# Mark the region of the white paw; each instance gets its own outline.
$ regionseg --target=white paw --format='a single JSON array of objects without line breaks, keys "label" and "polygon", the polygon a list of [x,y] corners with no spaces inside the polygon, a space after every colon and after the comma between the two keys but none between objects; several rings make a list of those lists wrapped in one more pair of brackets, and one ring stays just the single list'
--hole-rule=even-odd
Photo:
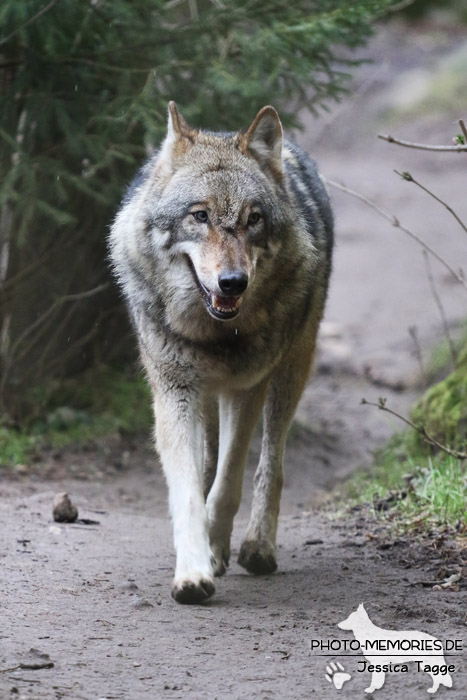
[{"label": "white paw", "polygon": [[227,545],[221,543],[219,544],[213,543],[211,540],[212,562],[214,576],[218,577],[223,575],[229,565],[230,553],[230,547],[228,542]]},{"label": "white paw", "polygon": [[351,675],[345,671],[344,667],[338,662],[331,661],[329,665],[326,666],[326,676],[325,676],[328,681],[333,683],[335,688],[339,690],[343,687],[344,683],[351,679]]}]

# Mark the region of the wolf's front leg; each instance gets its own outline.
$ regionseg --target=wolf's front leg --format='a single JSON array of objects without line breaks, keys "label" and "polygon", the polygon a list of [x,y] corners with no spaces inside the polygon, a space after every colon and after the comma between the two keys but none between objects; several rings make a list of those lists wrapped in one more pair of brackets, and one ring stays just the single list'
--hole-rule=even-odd
[{"label": "wolf's front leg", "polygon": [[379,689],[383,687],[385,680],[385,672],[373,672],[372,675],[370,686],[365,689],[365,693],[369,693],[369,694],[373,693],[377,689]]},{"label": "wolf's front leg", "polygon": [[208,525],[203,489],[204,430],[199,401],[186,387],[176,390],[165,388],[158,388],[154,400],[156,445],[160,456],[168,486],[170,511],[172,516],[176,554],[176,567],[172,590],[172,597],[179,603],[199,603],[211,597],[214,592],[212,557],[209,544]]}]

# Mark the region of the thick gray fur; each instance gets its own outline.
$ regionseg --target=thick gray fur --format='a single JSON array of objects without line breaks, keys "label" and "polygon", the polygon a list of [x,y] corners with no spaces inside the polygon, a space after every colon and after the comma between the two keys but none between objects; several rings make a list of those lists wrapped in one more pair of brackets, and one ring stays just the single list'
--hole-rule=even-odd
[{"label": "thick gray fur", "polygon": [[[213,576],[222,574],[229,560],[233,519],[240,502],[244,467],[252,431],[263,410],[262,452],[255,478],[252,512],[238,560],[251,573],[268,573],[276,568],[276,533],[282,477],[282,461],[287,430],[311,368],[317,330],[323,313],[331,267],[333,220],[329,200],[313,160],[297,146],[283,140],[279,116],[271,106],[260,111],[246,133],[222,134],[199,131],[189,127],[171,102],[167,137],[158,152],[147,162],[127,192],[110,233],[110,252],[114,270],[129,308],[154,401],[156,443],[168,485],[177,561],[172,593],[177,602],[201,602],[214,593]],[[220,285],[225,273],[241,274],[249,283],[240,294],[226,295]]]}]

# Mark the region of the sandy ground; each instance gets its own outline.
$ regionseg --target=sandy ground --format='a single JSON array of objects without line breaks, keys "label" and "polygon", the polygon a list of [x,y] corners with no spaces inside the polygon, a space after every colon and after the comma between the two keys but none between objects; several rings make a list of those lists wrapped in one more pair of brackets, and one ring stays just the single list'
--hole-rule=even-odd
[{"label": "sandy ground", "polygon": [[[279,535],[279,572],[272,576],[250,577],[235,562],[248,512],[252,475],[259,446],[255,438],[245,480],[244,499],[234,531],[232,564],[209,606],[177,606],[169,596],[174,559],[166,510],[166,490],[148,440],[129,443],[113,440],[85,449],[49,455],[40,479],[35,469],[0,481],[1,549],[0,698],[95,700],[130,700],[168,698],[363,698],[370,674],[358,671],[362,657],[337,651],[327,658],[311,651],[310,640],[350,640],[354,637],[336,626],[363,602],[374,623],[385,628],[423,630],[439,638],[466,641],[466,586],[457,592],[432,590],[432,584],[451,571],[447,555],[431,556],[401,540],[395,543],[373,523],[367,537],[368,523],[358,512],[340,521],[315,508],[335,485],[361,465],[370,464],[373,452],[399,425],[375,409],[359,405],[362,397],[372,400],[384,395],[392,407],[404,413],[421,390],[422,375],[408,328],[415,325],[425,362],[443,334],[418,245],[362,204],[339,192],[332,193],[337,223],[337,244],[331,291],[314,378],[305,391],[289,441]],[[378,37],[369,48],[378,61],[359,70],[353,97],[320,122],[308,120],[306,131],[298,137],[319,160],[323,174],[371,197],[440,251],[456,268],[465,261],[465,241],[446,211],[394,175],[393,168],[409,171],[467,215],[465,192],[465,159],[399,149],[376,139],[376,132],[391,130],[406,138],[443,143],[456,131],[454,115],[387,124],[387,101],[422,65],[425,72],[461,41],[402,35],[393,30]],[[412,664],[408,673],[388,673],[378,698],[423,698],[432,681]],[[432,270],[452,329],[458,328],[465,314],[465,296],[438,264]],[[51,519],[53,494],[66,489],[90,524],[59,525]],[[452,689],[441,687],[438,695],[460,700],[467,696],[466,651],[448,660],[456,666]],[[341,689],[325,675],[330,661],[340,662],[351,677]]]}]

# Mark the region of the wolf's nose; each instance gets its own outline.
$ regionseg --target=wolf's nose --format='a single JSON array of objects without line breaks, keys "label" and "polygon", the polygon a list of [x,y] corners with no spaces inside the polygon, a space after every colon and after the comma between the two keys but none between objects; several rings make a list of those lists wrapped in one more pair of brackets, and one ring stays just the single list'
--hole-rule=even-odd
[{"label": "wolf's nose", "polygon": [[243,293],[247,287],[248,283],[248,277],[243,271],[224,271],[219,276],[218,281],[219,287],[226,296],[233,295],[239,295]]}]

